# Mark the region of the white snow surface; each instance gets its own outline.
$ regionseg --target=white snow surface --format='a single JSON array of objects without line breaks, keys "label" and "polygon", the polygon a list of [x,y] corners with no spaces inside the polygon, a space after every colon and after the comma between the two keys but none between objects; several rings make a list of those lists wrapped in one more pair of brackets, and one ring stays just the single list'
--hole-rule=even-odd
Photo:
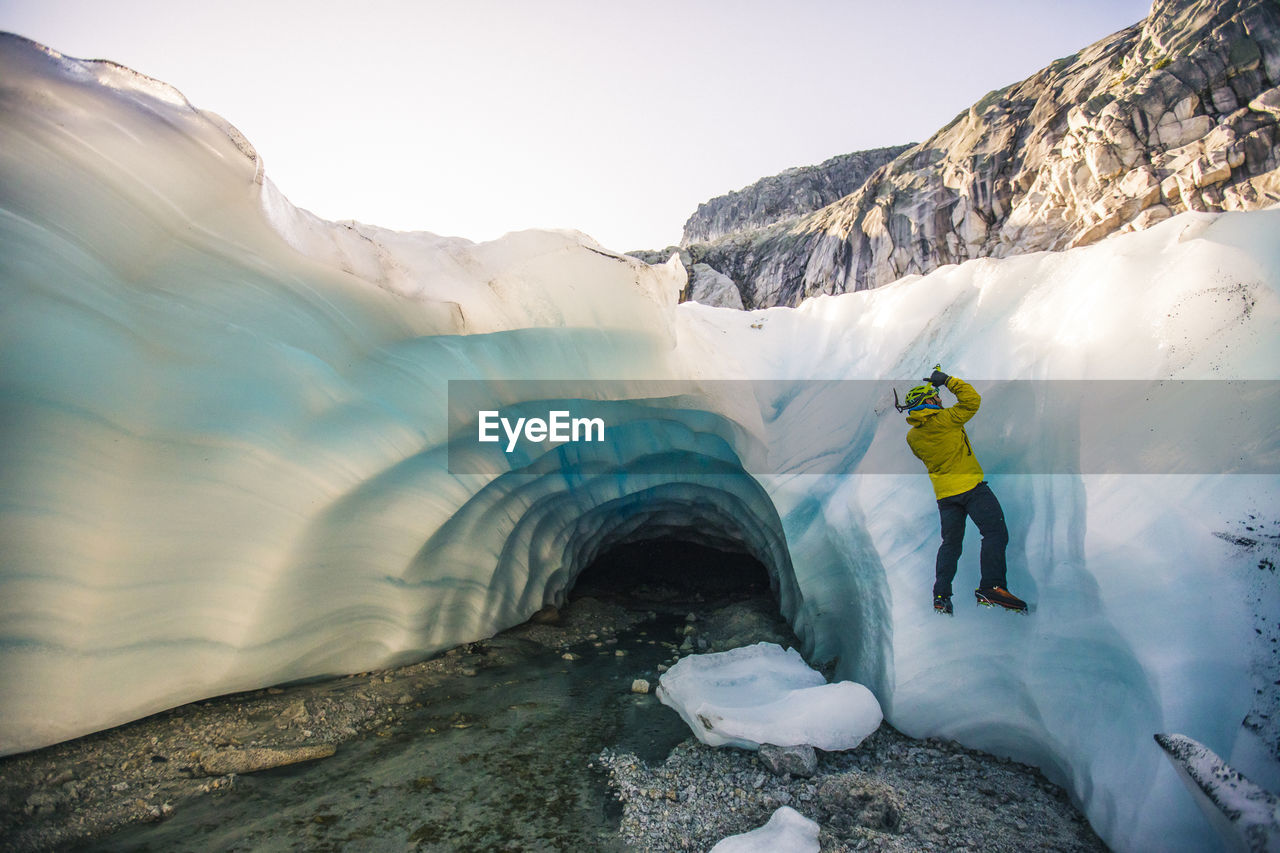
[{"label": "white snow surface", "polygon": [[816,853],[821,849],[818,839],[820,831],[819,825],[788,806],[782,806],[773,813],[768,822],[754,830],[725,838],[711,848],[711,853]]},{"label": "white snow surface", "polygon": [[796,650],[764,642],[723,652],[685,656],[661,676],[656,694],[660,701],[677,711],[700,741],[712,746],[733,746],[755,751],[762,743],[783,746],[809,745],[830,751],[853,749],[878,728],[883,719],[879,703],[867,687],[852,681],[827,682],[823,675],[810,667]]},{"label": "white snow surface", "polygon": [[[222,119],[195,109],[170,88],[110,64],[74,61],[12,36],[0,38],[0,694],[0,754],[34,749],[200,698],[313,676],[384,668],[497,632],[564,598],[579,572],[611,544],[663,534],[738,545],[767,566],[806,657],[871,688],[890,722],[910,735],[945,737],[1036,765],[1067,788],[1105,841],[1117,851],[1207,849],[1217,841],[1150,735],[1185,731],[1261,783],[1280,778],[1274,759],[1241,724],[1275,652],[1254,629],[1280,620],[1277,584],[1255,584],[1271,543],[1236,533],[1278,520],[1277,476],[993,475],[1009,526],[1009,588],[1037,606],[1027,618],[961,606],[952,620],[933,616],[930,597],[938,517],[928,479],[922,475],[687,474],[645,466],[655,453],[703,460],[760,445],[789,472],[823,456],[906,451],[903,420],[886,404],[825,423],[785,394],[744,408],[709,394],[682,397],[685,443],[671,444],[671,405],[656,414],[637,400],[634,427],[611,441],[612,471],[450,474],[446,462],[448,379],[893,379],[917,376],[937,362],[962,379],[1280,379],[1280,211],[1187,215],[1080,250],[964,263],[882,288],[749,313],[676,302],[683,272],[619,257],[575,232],[523,232],[487,244],[322,221],[293,207],[272,188],[252,147]],[[1005,435],[982,433],[982,411],[969,429],[984,465],[1002,460]],[[976,534],[971,530],[956,589],[978,578]],[[1044,418],[1025,429],[1051,443],[1071,426]]]}]

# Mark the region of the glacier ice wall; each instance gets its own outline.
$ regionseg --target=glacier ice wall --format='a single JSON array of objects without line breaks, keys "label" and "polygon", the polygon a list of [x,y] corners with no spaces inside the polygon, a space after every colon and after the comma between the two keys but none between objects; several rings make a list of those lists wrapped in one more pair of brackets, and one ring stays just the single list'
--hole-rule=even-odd
[{"label": "glacier ice wall", "polygon": [[[937,516],[927,478],[901,475],[823,476],[802,473],[814,457],[904,451],[902,421],[886,403],[827,423],[784,393],[747,411],[708,392],[677,411],[632,400],[634,428],[606,448],[612,465],[575,474],[542,459],[455,475],[446,463],[448,379],[681,379],[877,379],[914,376],[936,361],[967,379],[1280,378],[1280,212],[1188,216],[1087,249],[952,266],[880,289],[749,314],[675,302],[682,273],[612,254],[575,232],[526,232],[485,244],[322,221],[291,206],[267,181],[253,148],[221,118],[194,109],[173,89],[109,63],[75,61],[14,37],[0,37],[0,723],[0,754],[39,747],[202,697],[309,676],[374,669],[497,632],[562,597],[597,552],[632,538],[681,535],[750,552],[767,566],[806,654],[871,687],[892,723],[911,734],[945,736],[1036,764],[1068,787],[1102,837],[1119,850],[1204,848],[1213,837],[1150,738],[1155,731],[1185,731],[1263,781],[1280,779],[1266,745],[1241,725],[1276,658],[1259,626],[1277,624],[1280,590],[1258,581],[1262,542],[1238,535],[1244,520],[1279,521],[1276,476],[993,475],[1011,529],[1010,586],[1038,607],[1030,619],[967,611],[940,621],[929,604]],[[1010,444],[977,416],[970,431],[981,459],[996,471]],[[782,473],[751,476],[737,463],[764,446]],[[1065,425],[1037,421],[1024,427],[1053,442]],[[977,577],[974,533],[958,581]]]},{"label": "glacier ice wall", "polygon": [[[0,262],[5,307],[0,315],[2,535],[0,751],[9,752],[47,744],[195,698],[318,673],[356,671],[491,634],[541,606],[545,576],[517,580],[524,558],[512,554],[482,579],[474,568],[503,549],[489,537],[457,560],[441,542],[460,529],[469,499],[488,500],[497,490],[478,477],[454,478],[441,465],[448,377],[661,374],[673,344],[669,318],[679,290],[673,272],[609,253],[570,233],[520,234],[488,245],[326,224],[290,207],[266,181],[251,147],[217,118],[194,110],[170,88],[110,64],[70,60],[11,36],[0,45]],[[760,487],[741,478],[732,500],[770,508]],[[530,510],[528,487],[501,506],[516,519]],[[601,503],[663,483],[648,482],[598,492]]]}]

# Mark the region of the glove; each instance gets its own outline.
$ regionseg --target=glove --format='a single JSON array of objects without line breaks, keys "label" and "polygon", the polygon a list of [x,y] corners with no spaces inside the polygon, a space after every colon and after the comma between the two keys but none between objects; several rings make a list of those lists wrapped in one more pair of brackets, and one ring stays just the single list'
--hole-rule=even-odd
[{"label": "glove", "polygon": [[945,385],[949,381],[950,376],[944,373],[939,369],[941,365],[936,365],[931,375],[924,380],[936,387]]}]

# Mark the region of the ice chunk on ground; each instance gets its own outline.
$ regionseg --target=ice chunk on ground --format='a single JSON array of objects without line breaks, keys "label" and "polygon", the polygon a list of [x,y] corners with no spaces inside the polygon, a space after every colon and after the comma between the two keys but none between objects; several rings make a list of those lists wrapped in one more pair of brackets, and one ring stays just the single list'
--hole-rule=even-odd
[{"label": "ice chunk on ground", "polygon": [[788,806],[783,806],[776,810],[767,823],[757,829],[723,839],[711,849],[711,853],[816,853],[821,849],[818,841],[819,825]]},{"label": "ice chunk on ground", "polygon": [[657,697],[678,712],[701,742],[714,746],[732,746],[755,750],[762,744],[782,746],[808,745],[827,750],[853,749],[878,728],[884,718],[878,701],[867,687],[851,681],[828,683],[822,675],[808,666],[797,650],[765,642],[724,652],[684,657],[661,677]]},{"label": "ice chunk on ground", "polygon": [[1155,739],[1164,750],[1194,799],[1225,841],[1237,849],[1273,853],[1280,851],[1280,797],[1262,788],[1235,770],[1212,751],[1194,739],[1180,734],[1156,734]]}]

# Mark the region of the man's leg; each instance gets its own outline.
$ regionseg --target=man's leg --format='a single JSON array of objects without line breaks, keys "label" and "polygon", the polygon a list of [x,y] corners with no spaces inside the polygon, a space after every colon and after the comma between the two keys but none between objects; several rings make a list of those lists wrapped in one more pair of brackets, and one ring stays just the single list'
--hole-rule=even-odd
[{"label": "man's leg", "polygon": [[1007,589],[1006,549],[1009,537],[1002,509],[996,497],[985,481],[966,494],[966,510],[978,528],[982,537],[980,554],[981,588],[1001,587]]},{"label": "man's leg", "polygon": [[961,554],[966,521],[965,508],[951,498],[945,498],[938,501],[938,505],[941,521],[942,542],[937,554],[934,595],[950,597],[952,593],[952,582],[956,574],[958,561]]}]

